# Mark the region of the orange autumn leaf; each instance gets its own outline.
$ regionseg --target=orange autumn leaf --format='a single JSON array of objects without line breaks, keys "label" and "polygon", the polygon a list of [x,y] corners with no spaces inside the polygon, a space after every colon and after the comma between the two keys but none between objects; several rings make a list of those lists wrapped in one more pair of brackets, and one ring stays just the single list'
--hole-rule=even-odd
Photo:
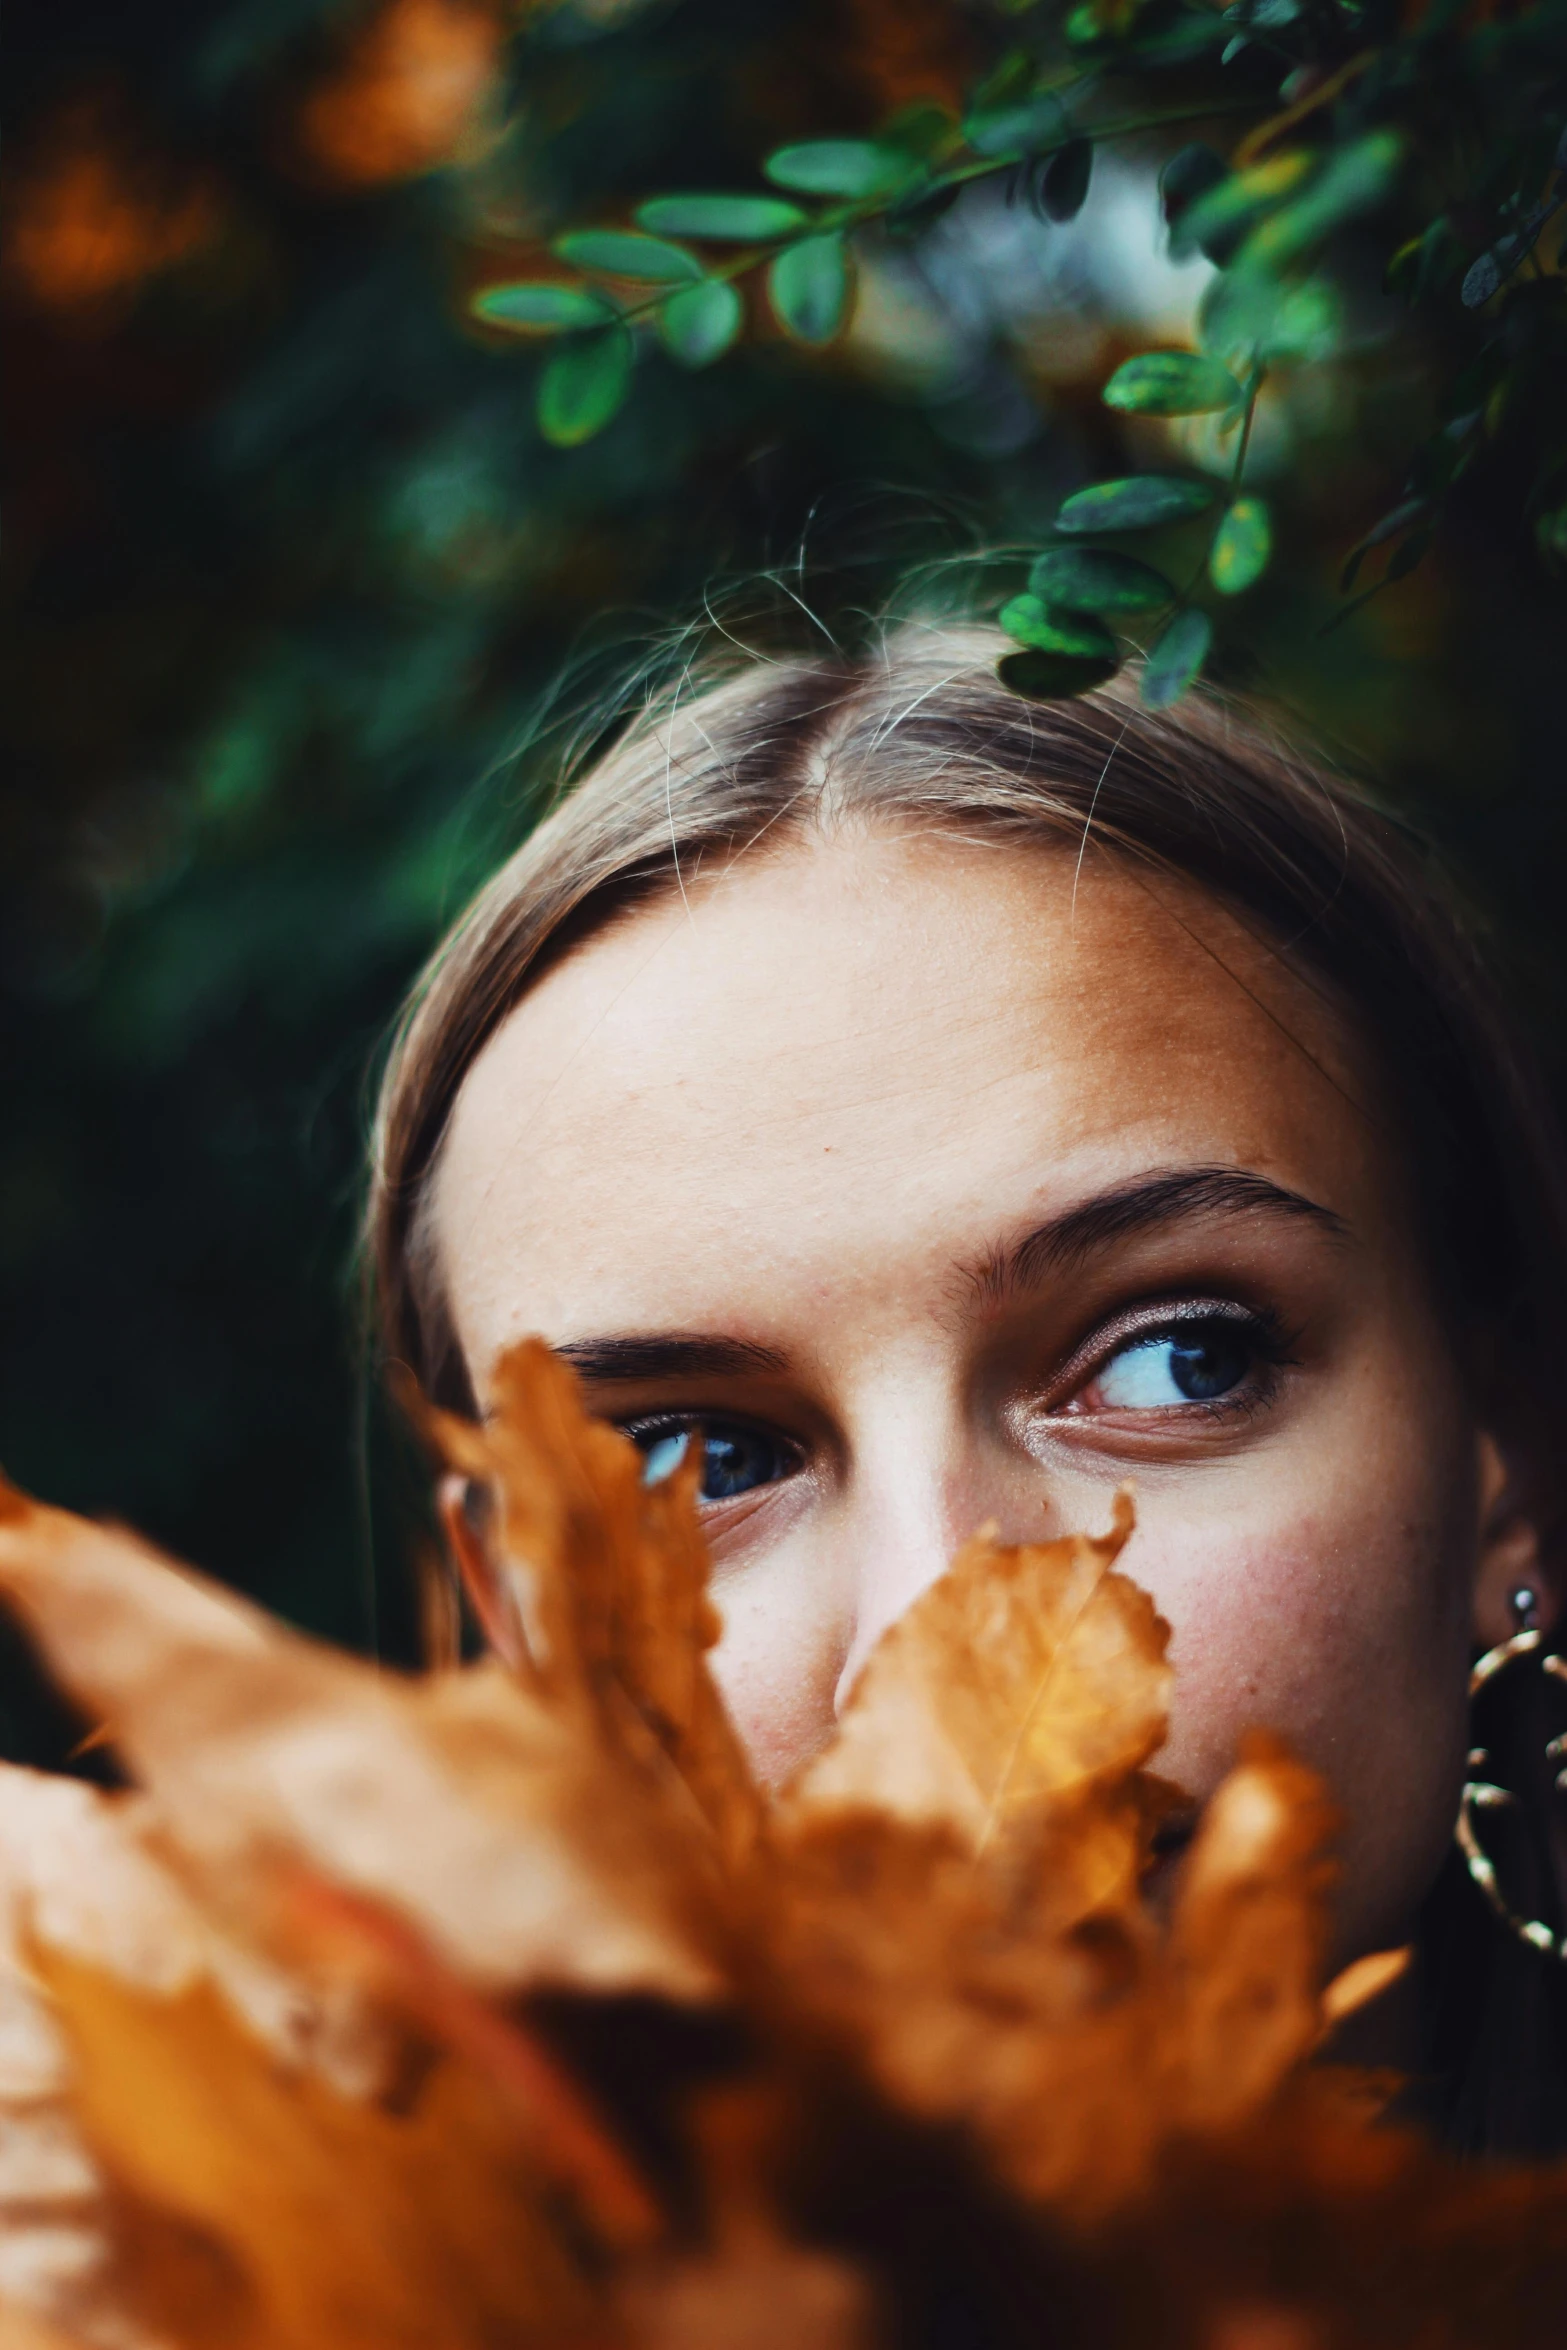
[{"label": "orange autumn leaf", "polygon": [[1310,2054],[1323,2033],[1322,1978],[1328,1931],[1326,1899],[1334,1874],[1328,1850],[1338,1818],[1319,1781],[1275,1740],[1255,1733],[1208,1807],[1188,1860],[1167,1951],[1173,1984],[1168,2010],[1177,2028],[1167,2033],[1161,2062],[1178,2074],[1180,2110],[1187,2128],[1220,2129],[1256,2111],[1294,2066]]},{"label": "orange autumn leaf", "polygon": [[637,1448],[584,1410],[574,1374],[537,1339],[511,1350],[496,1367],[493,1414],[482,1428],[436,1410],[418,1409],[426,1433],[452,1468],[492,1491],[503,1567],[515,1609],[515,1665],[522,1679],[558,1705],[588,1703],[609,1739],[644,1758],[666,1755],[732,1861],[745,1853],[756,1834],[761,1804],[746,1761],[706,1663],[720,1626],[707,1592],[707,1558],[695,1514],[696,1455],[669,1480],[649,1488]]},{"label": "orange autumn leaf", "polygon": [[1057,1544],[1008,1548],[979,1535],[884,1635],[858,1678],[831,1744],[804,1772],[791,1796],[801,1810],[863,1802],[901,1819],[946,1823],[981,1853],[1034,1804],[1077,1793],[1088,1781],[1124,1777],[1145,1762],[1163,1739],[1171,1675],[1163,1656],[1167,1635],[1144,1592],[1111,1569],[1133,1525],[1130,1505],[1121,1498],[1111,1533],[1098,1540],[1076,1535]]},{"label": "orange autumn leaf", "polygon": [[16,2307],[0,2307],[0,2350],[88,2350],[81,2336],[72,2336]]},{"label": "orange autumn leaf", "polygon": [[599,1755],[493,1662],[421,1681],[397,1679],[296,1635],[214,1585],[174,1568],[131,1539],[0,1493],[0,1589],[43,1645],[62,1684],[90,1713],[112,1720],[116,1745],[157,1804],[161,1834],[251,1932],[264,1935],[290,1871],[318,1875],[398,1912],[475,1985],[501,1990],[544,1979],[703,1997],[715,1980],[699,1944],[699,1878],[655,1804],[633,1785],[606,1784]]},{"label": "orange autumn leaf", "polygon": [[1172,1675],[1165,1654],[1169,1634],[1145,1593],[1113,1567],[1133,1525],[1130,1502],[1122,1496],[1109,1534],[1009,1549],[982,1533],[884,1635],[853,1688],[834,1738],[790,1789],[781,1814],[785,1834],[851,1807],[868,1807],[887,1819],[947,1827],[971,1853],[1004,1863],[1015,1844],[1024,1850],[1036,1901],[1047,1896],[1058,1923],[1133,1897],[1157,1794],[1139,1774],[1164,1737]]},{"label": "orange autumn leaf", "polygon": [[70,2041],[78,2082],[76,2109],[99,2159],[131,2205],[122,2230],[133,2262],[141,2207],[179,2224],[209,2249],[210,2291],[194,2309],[185,2278],[165,2301],[157,2272],[140,2277],[140,2309],[160,2332],[220,2350],[339,2350],[428,2342],[437,2321],[444,2350],[480,2350],[496,2341],[556,2342],[585,2320],[595,2303],[590,2246],[576,2241],[493,2082],[459,2059],[410,2047],[404,2078],[376,2097],[350,2097],[307,2066],[280,2066],[206,1985],[171,1999],[153,1997],[111,1974],[41,1949],[37,1967]]}]

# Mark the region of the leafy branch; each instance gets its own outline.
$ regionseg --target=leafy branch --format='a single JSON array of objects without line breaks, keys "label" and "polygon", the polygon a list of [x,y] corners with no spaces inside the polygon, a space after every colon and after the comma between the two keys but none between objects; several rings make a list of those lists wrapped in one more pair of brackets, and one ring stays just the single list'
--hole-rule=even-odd
[{"label": "leafy branch", "polygon": [[[569,229],[551,248],[567,274],[494,283],[474,298],[475,315],[492,327],[558,339],[536,387],[539,429],[557,446],[576,447],[604,428],[631,394],[638,354],[655,341],[684,368],[709,367],[740,343],[748,316],[741,285],[758,277],[777,325],[807,351],[831,344],[850,313],[854,240],[874,223],[891,235],[916,236],[969,186],[995,179],[1051,223],[1073,219],[1088,198],[1097,150],[1134,136],[1254,118],[1227,157],[1205,141],[1177,148],[1161,173],[1160,200],[1172,251],[1214,264],[1191,350],[1141,352],[1118,367],[1101,394],[1112,411],[1154,421],[1210,416],[1236,443],[1226,486],[1188,470],[1130,473],[1075,492],[1000,620],[1019,648],[1000,664],[1006,682],[1035,697],[1082,691],[1115,671],[1126,649],[1118,630],[1147,630],[1141,693],[1155,707],[1175,701],[1199,675],[1214,643],[1214,614],[1265,577],[1275,548],[1273,515],[1244,479],[1263,386],[1296,370],[1347,357],[1343,260],[1352,250],[1375,257],[1434,390],[1434,427],[1413,443],[1402,488],[1344,564],[1347,595],[1371,553],[1387,549],[1381,577],[1344,610],[1412,571],[1431,547],[1455,487],[1494,441],[1522,436],[1530,481],[1524,506],[1547,562],[1567,561],[1567,436],[1556,391],[1567,344],[1561,255],[1545,248],[1567,200],[1567,0],[1536,0],[1502,21],[1469,21],[1457,0],[1398,16],[1381,0],[1237,0],[1220,12],[1187,0],[1094,0],[1067,13],[1042,1],[1015,14],[1016,40],[971,93],[962,116],[921,106],[869,137],[799,139],[764,158],[760,190],[657,193],[636,206],[630,225]],[[1186,586],[1174,583],[1200,519],[1206,533]],[[1124,551],[1124,537],[1148,534],[1157,560]]]}]

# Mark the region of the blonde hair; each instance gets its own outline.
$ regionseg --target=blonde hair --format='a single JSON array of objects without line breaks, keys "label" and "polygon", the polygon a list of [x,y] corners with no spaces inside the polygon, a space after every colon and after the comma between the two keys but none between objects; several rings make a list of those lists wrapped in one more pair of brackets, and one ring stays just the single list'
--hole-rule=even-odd
[{"label": "blonde hair", "polygon": [[995,671],[1007,642],[989,628],[903,625],[857,656],[762,657],[727,648],[638,711],[607,755],[561,788],[551,811],[474,899],[418,980],[392,1045],[376,1118],[367,1238],[385,1351],[453,1401],[468,1401],[429,1214],[433,1175],[457,1093],[485,1042],[547,965],[647,896],[687,886],[711,859],[730,861],[790,837],[862,822],[1082,848],[1085,841],[1210,889],[1319,984],[1382,1056],[1442,1279],[1462,1305],[1527,1317],[1540,1289],[1567,1294],[1567,1223],[1549,1117],[1465,930],[1422,849],[1354,786],[1293,748],[1251,712],[1209,694],[1191,694],[1172,711],[1147,711],[1126,677],[1081,698],[1034,705],[1006,690]]}]

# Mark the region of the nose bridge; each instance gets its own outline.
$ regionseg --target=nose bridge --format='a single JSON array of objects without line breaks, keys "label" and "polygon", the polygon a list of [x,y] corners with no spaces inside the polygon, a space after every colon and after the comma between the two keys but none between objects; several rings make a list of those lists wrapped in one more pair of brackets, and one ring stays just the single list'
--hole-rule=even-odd
[{"label": "nose bridge", "polygon": [[906,1368],[865,1392],[855,1413],[844,1537],[849,1549],[852,1618],[848,1648],[834,1697],[839,1710],[880,1635],[945,1571],[959,1542],[973,1529],[975,1430],[969,1425],[962,1398],[940,1367],[930,1366],[916,1378]]}]

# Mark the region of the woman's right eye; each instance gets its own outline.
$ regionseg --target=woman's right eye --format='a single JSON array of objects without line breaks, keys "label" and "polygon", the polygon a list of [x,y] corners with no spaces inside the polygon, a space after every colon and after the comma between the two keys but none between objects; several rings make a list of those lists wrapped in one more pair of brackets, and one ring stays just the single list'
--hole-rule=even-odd
[{"label": "woman's right eye", "polygon": [[627,1432],[645,1456],[644,1482],[655,1485],[671,1475],[682,1462],[694,1437],[703,1445],[703,1461],[698,1497],[707,1503],[727,1500],[794,1475],[801,1463],[799,1448],[781,1435],[752,1423],[714,1419],[692,1420],[629,1427]]}]

